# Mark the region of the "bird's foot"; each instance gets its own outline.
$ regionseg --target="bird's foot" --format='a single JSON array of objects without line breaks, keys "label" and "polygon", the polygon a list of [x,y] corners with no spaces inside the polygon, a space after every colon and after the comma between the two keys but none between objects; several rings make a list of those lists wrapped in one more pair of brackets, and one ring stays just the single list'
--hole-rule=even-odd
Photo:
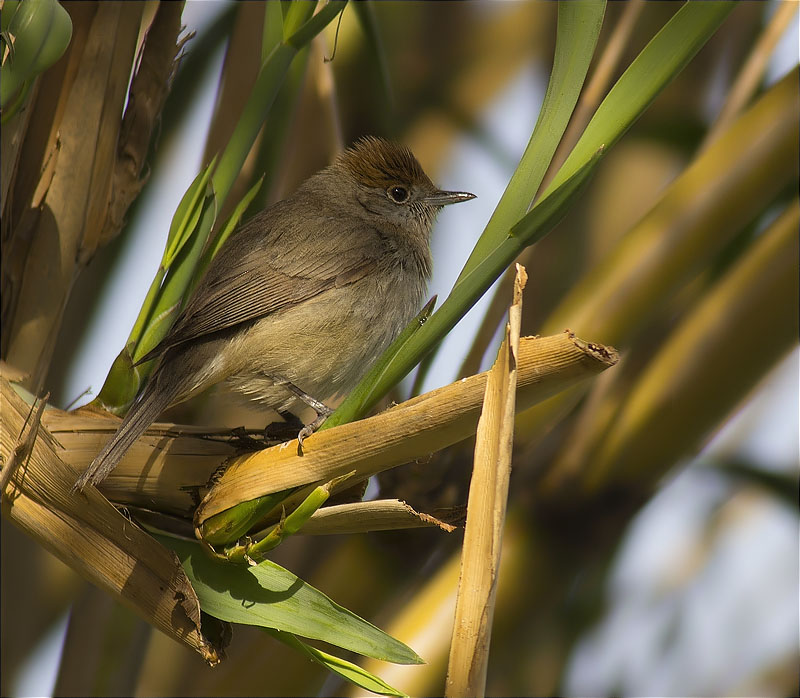
[{"label": "bird's foot", "polygon": [[319,400],[306,393],[291,382],[286,381],[282,381],[281,385],[291,392],[300,400],[316,411],[317,417],[310,423],[302,427],[297,435],[298,443],[298,455],[303,456],[303,441],[317,430],[322,424],[334,411]]},{"label": "bird's foot", "polygon": [[303,456],[303,442],[307,437],[311,435],[320,427],[333,411],[326,406],[322,405],[326,411],[322,412],[318,411],[317,416],[314,420],[300,430],[297,437],[298,441],[298,455]]}]

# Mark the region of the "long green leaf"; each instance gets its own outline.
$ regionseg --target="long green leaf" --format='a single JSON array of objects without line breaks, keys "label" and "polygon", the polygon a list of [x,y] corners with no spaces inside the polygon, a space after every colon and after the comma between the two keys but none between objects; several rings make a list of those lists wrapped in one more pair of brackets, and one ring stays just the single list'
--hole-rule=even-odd
[{"label": "long green leaf", "polygon": [[288,42],[292,36],[304,24],[310,19],[314,11],[315,3],[305,2],[291,2],[286,6],[286,13],[283,22],[283,29],[282,33],[284,43]]},{"label": "long green leaf", "polygon": [[[339,0],[333,0],[274,48],[262,65],[250,96],[246,103],[235,131],[221,157],[212,179],[221,206],[241,169],[264,120],[282,85],[293,58],[307,44],[344,9],[346,2]],[[292,27],[299,17],[300,9],[294,11],[290,5],[284,24],[288,21]],[[268,17],[272,19],[275,13],[271,12]],[[296,3],[303,6],[307,3]]]},{"label": "long green leaf", "polygon": [[188,287],[194,274],[195,269],[216,220],[217,206],[216,196],[212,193],[205,198],[201,212],[192,234],[188,237],[167,273],[147,327],[133,354],[133,358],[135,362],[156,347],[168,332],[186,299]]},{"label": "long green leaf", "polygon": [[646,46],[619,79],[602,102],[579,140],[548,188],[550,192],[575,173],[602,145],[609,149],[644,112],[656,97],[689,62],[716,31],[737,3],[728,1],[711,0],[702,2],[694,1],[685,3]]},{"label": "long green leaf", "polygon": [[585,80],[601,28],[606,5],[605,0],[576,0],[558,3],[557,38],[552,71],[538,119],[526,149],[488,223],[459,276],[457,283],[473,270],[502,240],[510,229],[526,212],[541,183],[546,171],[567,126]]},{"label": "long green leaf", "polygon": [[195,177],[182,198],[173,216],[161,260],[124,347],[114,362],[95,401],[97,405],[117,415],[125,414],[150,371],[150,366],[136,367],[135,362],[158,344],[167,333],[177,314],[193,268],[213,226],[216,215],[215,196],[208,186],[215,159]]},{"label": "long green leaf", "polygon": [[159,535],[159,540],[177,553],[205,612],[224,621],[273,628],[312,639],[320,640],[365,656],[400,664],[419,664],[423,661],[413,650],[343,607],[287,570],[270,561],[251,567],[214,561],[198,544]]},{"label": "long green leaf", "polygon": [[261,63],[265,61],[273,49],[279,44],[283,37],[283,15],[280,3],[276,2],[269,2],[264,4],[265,15],[262,36],[262,44]]},{"label": "long green leaf", "polygon": [[352,663],[304,643],[291,634],[268,628],[263,628],[266,632],[281,642],[305,655],[312,661],[352,683],[364,689],[380,695],[397,696],[406,696],[403,692],[399,691],[366,670]]},{"label": "long green leaf", "polygon": [[168,233],[166,246],[162,259],[162,267],[169,269],[185,244],[194,232],[202,212],[206,196],[210,194],[206,189],[216,162],[215,157],[209,165],[202,170],[193,181],[180,201],[172,220]]},{"label": "long green leaf", "polygon": [[286,43],[298,50],[309,43],[318,34],[334,19],[343,11],[347,3],[347,0],[329,0],[316,15],[312,17],[287,39]]},{"label": "long green leaf", "polygon": [[194,232],[203,209],[208,184],[214,164],[214,159],[194,179],[181,199],[172,218],[162,259],[125,345],[134,353],[153,315],[161,293],[163,279],[183,247]]}]

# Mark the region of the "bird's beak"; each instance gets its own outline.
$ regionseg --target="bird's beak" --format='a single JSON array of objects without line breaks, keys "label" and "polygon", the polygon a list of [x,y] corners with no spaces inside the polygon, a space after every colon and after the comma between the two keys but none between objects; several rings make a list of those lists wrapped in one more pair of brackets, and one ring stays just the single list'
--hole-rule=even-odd
[{"label": "bird's beak", "polygon": [[467,192],[447,191],[437,190],[432,193],[424,197],[424,201],[429,204],[436,206],[442,206],[467,201],[476,198],[474,194]]}]

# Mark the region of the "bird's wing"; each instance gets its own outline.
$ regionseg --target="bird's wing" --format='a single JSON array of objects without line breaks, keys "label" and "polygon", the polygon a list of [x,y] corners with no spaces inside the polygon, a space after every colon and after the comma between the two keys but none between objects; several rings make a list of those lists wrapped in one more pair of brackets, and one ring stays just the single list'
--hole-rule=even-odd
[{"label": "bird's wing", "polygon": [[265,231],[262,222],[252,218],[220,250],[171,330],[158,346],[141,359],[139,363],[152,359],[175,345],[260,318],[313,297],[324,291],[353,283],[378,268],[382,245],[376,231],[365,229],[361,235],[348,235],[332,240],[325,238],[325,254],[308,254],[309,241],[295,235],[288,236],[278,231]]}]

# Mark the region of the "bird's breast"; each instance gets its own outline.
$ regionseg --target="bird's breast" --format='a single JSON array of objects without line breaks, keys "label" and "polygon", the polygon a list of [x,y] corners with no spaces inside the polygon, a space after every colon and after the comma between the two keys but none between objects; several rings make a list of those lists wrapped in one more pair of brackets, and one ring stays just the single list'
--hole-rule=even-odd
[{"label": "bird's breast", "polygon": [[289,381],[317,399],[324,400],[350,391],[370,366],[421,308],[427,282],[418,269],[398,269],[376,270],[351,284],[330,289],[296,305],[258,320],[233,341],[229,355],[234,368],[228,383],[235,389],[258,401],[279,409],[290,408],[291,396],[284,390],[276,389],[275,382]]}]

